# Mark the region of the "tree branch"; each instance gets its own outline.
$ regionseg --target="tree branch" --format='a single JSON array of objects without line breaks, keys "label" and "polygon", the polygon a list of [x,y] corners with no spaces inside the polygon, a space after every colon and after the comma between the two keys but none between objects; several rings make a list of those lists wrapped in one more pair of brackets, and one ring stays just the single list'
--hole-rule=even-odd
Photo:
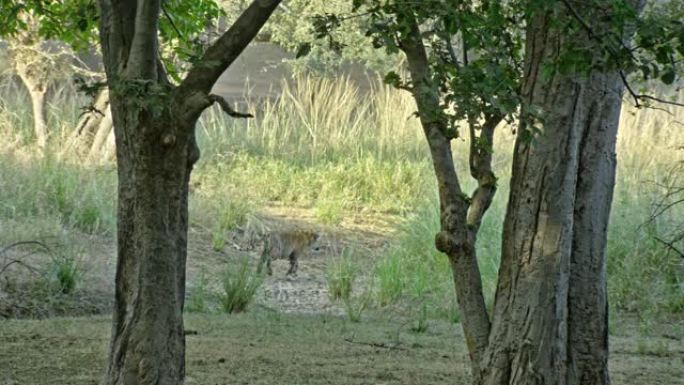
[{"label": "tree branch", "polygon": [[661,243],[666,246],[670,249],[677,253],[681,258],[684,258],[684,253],[674,246],[672,242],[668,242],[659,238],[660,237],[654,237],[655,240]]},{"label": "tree branch", "polygon": [[178,90],[180,96],[185,97],[196,93],[209,94],[214,84],[225,70],[231,65],[254,38],[276,8],[282,0],[254,0],[250,6],[246,9],[229,29],[215,42],[208,48],[200,60],[191,68],[186,77],[181,83]]},{"label": "tree branch", "polygon": [[492,115],[487,117],[481,129],[481,133],[479,137],[475,137],[475,130],[472,124],[470,126],[470,150],[469,159],[471,176],[477,180],[478,186],[473,193],[470,206],[468,212],[467,221],[471,232],[475,235],[479,230],[483,216],[490,206],[497,189],[497,180],[491,168],[494,130],[499,123],[503,120],[503,116],[499,115]]},{"label": "tree branch", "polygon": [[218,95],[214,94],[209,94],[209,100],[213,103],[217,103],[226,114],[232,117],[237,118],[251,118],[254,116],[249,113],[242,113],[234,110],[224,98]]},{"label": "tree branch", "polygon": [[129,59],[126,68],[126,74],[129,78],[134,79],[140,78],[145,79],[157,80],[157,75],[158,39],[157,35],[160,7],[160,0],[138,0],[137,5],[135,21],[135,30],[130,50]]},{"label": "tree branch", "polygon": [[409,12],[406,17],[410,27],[409,32],[400,36],[399,46],[406,56],[413,86],[411,90],[418,106],[418,112],[429,146],[439,189],[441,228],[435,239],[437,249],[447,254],[451,264],[457,298],[463,319],[463,327],[472,361],[474,371],[478,373],[481,359],[486,350],[491,326],[484,301],[481,277],[475,251],[475,246],[467,226],[468,199],[462,192],[452,156],[450,141],[446,134],[448,123],[440,103],[440,91],[432,81],[432,70],[417,22]]}]

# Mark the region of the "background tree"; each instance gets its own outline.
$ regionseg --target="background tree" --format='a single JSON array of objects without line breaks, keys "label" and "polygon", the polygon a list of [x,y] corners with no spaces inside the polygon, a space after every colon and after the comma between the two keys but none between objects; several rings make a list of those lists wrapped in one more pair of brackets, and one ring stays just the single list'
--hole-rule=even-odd
[{"label": "background tree", "polygon": [[[682,6],[663,2],[640,20],[641,1],[603,1],[579,2],[562,0],[554,2],[526,1],[500,2],[496,1],[454,2],[446,6],[441,1],[411,2],[354,1],[356,14],[349,16],[327,15],[319,19],[317,33],[324,36],[347,18],[369,15],[369,34],[390,52],[403,51],[408,61],[409,79],[392,72],[385,77],[387,82],[412,91],[431,153],[438,184],[442,228],[435,238],[436,247],[449,257],[475,382],[490,384],[595,384],[608,383],[607,361],[606,234],[615,175],[615,140],[624,86],[638,105],[659,98],[636,93],[627,81],[630,74],[638,70],[643,81],[655,77],[670,85],[680,71],[684,44],[681,22]],[[492,133],[500,119],[518,120],[511,190],[503,235],[501,263],[495,305],[490,315],[485,308],[475,246],[479,225],[496,189],[496,179],[491,170]],[[462,124],[470,133],[470,172],[479,184],[471,196],[463,192],[453,161],[450,141],[457,137]]]},{"label": "background tree", "polygon": [[[174,85],[160,55],[159,33],[161,13],[170,19],[174,16],[163,7],[169,3],[152,0],[120,1],[100,0],[97,16],[99,25],[101,50],[110,93],[110,100],[115,134],[118,171],[117,260],[116,289],[111,346],[106,379],[106,384],[183,384],[185,345],[182,313],[185,294],[185,267],[187,251],[188,211],[188,184],[191,171],[200,154],[195,139],[195,124],[202,111],[216,102],[229,114],[236,117],[248,116],[233,111],[223,99],[210,93],[214,83],[254,37],[281,1],[275,0],[255,0],[224,34],[197,55],[186,76]],[[49,3],[33,2],[9,4],[3,2],[3,10],[41,12],[54,21],[64,20],[93,3]],[[0,31],[6,33],[15,31],[23,26],[10,17]],[[60,32],[59,22],[46,24],[45,31]],[[94,22],[94,17],[85,20]]]},{"label": "background tree", "polygon": [[6,45],[6,53],[11,73],[16,74],[26,88],[31,101],[35,142],[41,150],[45,149],[49,135],[46,112],[47,95],[48,89],[52,82],[58,80],[63,80],[73,75],[88,77],[97,76],[98,72],[93,72],[84,65],[70,46],[59,41],[53,40],[46,40],[42,28],[42,19],[44,15],[28,10],[17,9],[15,13],[9,13],[21,24],[21,28],[5,38]]},{"label": "background tree", "polygon": [[[311,32],[318,14],[349,14],[354,6],[350,0],[291,0],[279,7],[272,17],[272,22],[265,26],[259,35],[258,40],[275,44],[294,54],[296,58],[286,60],[291,66],[295,73],[306,72],[322,75],[330,75],[339,74],[345,64],[356,63],[370,70],[384,72],[397,68],[401,63],[402,57],[374,49],[371,38],[365,34],[368,20],[361,17],[348,20],[337,29],[331,39],[317,39]],[[231,21],[250,3],[245,0],[219,2],[226,13],[226,20]]]}]

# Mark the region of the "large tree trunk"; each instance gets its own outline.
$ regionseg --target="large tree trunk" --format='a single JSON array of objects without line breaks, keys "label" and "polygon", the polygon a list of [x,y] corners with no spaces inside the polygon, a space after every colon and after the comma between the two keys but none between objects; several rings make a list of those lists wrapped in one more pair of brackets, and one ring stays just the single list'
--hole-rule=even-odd
[{"label": "large tree trunk", "polygon": [[100,0],[100,36],[104,63],[108,81],[115,138],[118,170],[118,214],[116,291],[110,351],[105,383],[111,385],[181,385],[184,381],[185,345],[183,319],[188,220],[188,189],[190,174],[199,154],[194,135],[195,124],[202,111],[215,102],[238,117],[220,97],[210,94],[211,87],[254,37],[278,5],[281,0],[255,0],[226,33],[207,49],[201,59],[178,87],[171,86],[158,55],[157,26],[160,9],[160,0]]},{"label": "large tree trunk", "polygon": [[[118,233],[118,262],[116,280],[116,304],[109,366],[107,376],[107,384],[179,384],[184,377],[184,351],[183,304],[185,289],[185,270],[187,243],[188,209],[187,195],[190,173],[199,153],[192,135],[177,135],[172,144],[161,141],[164,132],[174,126],[177,132],[193,132],[169,118],[155,120],[145,119],[132,127],[122,118],[116,122],[117,157],[119,182]],[[122,109],[118,116],[127,114]],[[113,101],[113,105],[123,104]]]},{"label": "large tree trunk", "polygon": [[595,74],[590,80],[591,85],[584,99],[585,108],[588,113],[585,131],[580,146],[575,197],[573,239],[570,266],[568,332],[568,384],[609,384],[608,367],[608,310],[606,264],[606,250],[608,223],[612,202],[616,163],[615,145],[621,108],[622,82],[617,74]]},{"label": "large tree trunk", "polygon": [[608,340],[605,245],[615,173],[615,145],[622,91],[621,79],[617,72],[592,71],[589,75],[556,74],[543,78],[542,71],[567,44],[582,44],[591,48],[591,38],[585,33],[567,36],[554,28],[551,21],[565,12],[561,11],[538,16],[530,22],[527,36],[526,77],[523,84],[524,110],[534,108],[545,121],[533,123],[541,132],[531,141],[520,132],[516,142],[510,195],[502,242],[502,256],[492,330],[480,380],[486,384],[593,384],[608,384]]}]

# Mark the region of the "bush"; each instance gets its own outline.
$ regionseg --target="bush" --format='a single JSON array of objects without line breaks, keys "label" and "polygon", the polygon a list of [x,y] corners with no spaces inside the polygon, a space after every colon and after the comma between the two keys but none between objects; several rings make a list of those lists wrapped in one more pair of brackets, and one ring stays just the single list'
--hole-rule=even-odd
[{"label": "bush", "polygon": [[230,313],[239,313],[245,311],[247,307],[252,301],[256,292],[262,283],[262,277],[255,273],[250,268],[248,259],[244,258],[237,266],[229,266],[224,272],[222,276],[222,286],[223,292],[219,294],[219,303],[223,311]]},{"label": "bush", "polygon": [[210,291],[208,287],[209,283],[203,268],[199,276],[197,284],[190,290],[186,303],[185,309],[189,312],[194,312],[203,313],[209,311],[209,303]]},{"label": "bush", "polygon": [[354,282],[358,274],[358,269],[353,260],[352,252],[345,248],[340,258],[332,263],[328,268],[326,272],[326,278],[330,300],[348,300],[352,293]]},{"label": "bush", "polygon": [[73,293],[76,288],[81,276],[81,271],[79,265],[72,256],[60,256],[53,259],[53,265],[54,277],[58,286],[58,289],[64,294],[68,294]]}]

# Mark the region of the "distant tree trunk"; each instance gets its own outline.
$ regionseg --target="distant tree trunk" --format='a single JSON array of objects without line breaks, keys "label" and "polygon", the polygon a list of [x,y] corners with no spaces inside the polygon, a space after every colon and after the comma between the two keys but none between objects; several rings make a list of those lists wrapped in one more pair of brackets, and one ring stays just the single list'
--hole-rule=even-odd
[{"label": "distant tree trunk", "polygon": [[109,107],[109,88],[103,88],[95,95],[89,110],[84,113],[78,121],[76,128],[72,131],[67,140],[66,151],[70,151],[74,150],[80,153],[86,148],[88,149],[88,158],[93,158],[96,152],[102,148],[102,136],[107,137],[112,129],[112,113]]},{"label": "distant tree trunk", "polygon": [[100,38],[108,83],[112,91],[110,97],[115,137],[118,170],[117,263],[115,300],[111,344],[105,383],[109,385],[179,385],[184,382],[185,366],[185,343],[182,312],[184,306],[188,220],[188,186],[191,171],[200,154],[195,139],[195,124],[202,111],[217,101],[232,116],[246,116],[232,111],[224,100],[209,93],[214,83],[254,37],[278,5],[280,0],[255,0],[223,36],[210,46],[179,86],[172,87],[159,60],[157,30],[160,0],[100,0]]},{"label": "distant tree trunk", "polygon": [[46,149],[48,133],[46,115],[46,100],[47,86],[46,82],[39,78],[32,76],[30,71],[20,64],[17,69],[19,76],[28,91],[31,101],[33,121],[33,126],[36,143],[41,150]]},{"label": "distant tree trunk", "polygon": [[99,120],[88,155],[88,158],[92,160],[99,160],[106,159],[107,155],[106,156],[107,151],[105,147],[106,142],[112,132],[113,127],[113,123],[111,111],[108,106],[104,112],[103,110],[104,115]]}]

